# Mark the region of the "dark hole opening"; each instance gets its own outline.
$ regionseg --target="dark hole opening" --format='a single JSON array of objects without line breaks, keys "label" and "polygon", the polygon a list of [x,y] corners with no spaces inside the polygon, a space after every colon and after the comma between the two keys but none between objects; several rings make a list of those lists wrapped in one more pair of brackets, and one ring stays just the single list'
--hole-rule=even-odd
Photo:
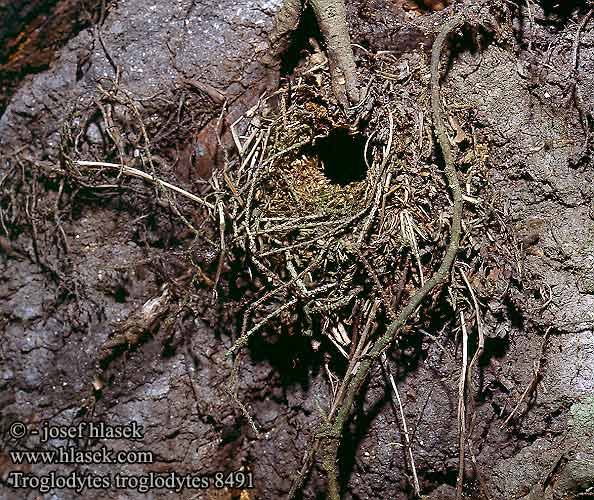
[{"label": "dark hole opening", "polygon": [[322,162],[324,173],[330,182],[344,186],[352,182],[360,181],[366,178],[367,170],[364,155],[365,143],[366,141],[364,136],[358,133],[352,135],[346,128],[339,128],[331,131],[328,136],[318,139],[314,147],[314,151],[318,156]]},{"label": "dark hole opening", "polygon": [[306,53],[310,48],[309,37],[314,37],[319,40],[321,38],[313,10],[310,8],[305,8],[300,19],[299,25],[295,31],[291,34],[291,42],[282,55],[281,62],[280,73],[281,77],[288,77],[293,74],[295,70],[303,60]]}]

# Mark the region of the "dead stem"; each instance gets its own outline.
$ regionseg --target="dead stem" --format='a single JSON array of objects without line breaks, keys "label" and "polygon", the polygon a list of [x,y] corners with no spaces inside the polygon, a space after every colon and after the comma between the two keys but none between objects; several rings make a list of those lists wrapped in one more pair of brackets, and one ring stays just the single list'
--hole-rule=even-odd
[{"label": "dead stem", "polygon": [[463,311],[460,311],[460,319],[462,334],[462,364],[460,372],[458,388],[458,410],[457,414],[458,424],[458,435],[459,453],[458,474],[456,484],[456,500],[462,499],[462,494],[464,475],[465,449],[466,435],[466,404],[465,406],[466,381],[468,366],[468,334],[466,326],[466,322]]},{"label": "dead stem", "polygon": [[394,406],[397,405],[402,423],[402,428],[404,432],[404,446],[406,454],[408,455],[409,463],[413,477],[414,492],[416,496],[420,496],[420,486],[416,468],[412,446],[412,441],[410,437],[401,399],[399,392],[390,367],[387,361],[387,357],[384,352],[381,357],[382,366],[387,373],[396,400]]},{"label": "dead stem", "polygon": [[245,405],[239,400],[238,391],[235,387],[237,385],[239,368],[241,363],[241,356],[237,356],[233,362],[233,364],[228,382],[225,388],[226,391],[234,403],[241,411],[253,430],[257,439],[261,439],[261,435],[251,415]]},{"label": "dead stem", "polygon": [[115,169],[126,175],[135,177],[152,182],[157,185],[168,189],[178,193],[185,197],[210,209],[214,210],[215,206],[199,197],[181,188],[135,168],[126,166],[121,164],[117,164],[104,162],[86,161],[76,161],[75,164],[79,166],[106,168]]}]

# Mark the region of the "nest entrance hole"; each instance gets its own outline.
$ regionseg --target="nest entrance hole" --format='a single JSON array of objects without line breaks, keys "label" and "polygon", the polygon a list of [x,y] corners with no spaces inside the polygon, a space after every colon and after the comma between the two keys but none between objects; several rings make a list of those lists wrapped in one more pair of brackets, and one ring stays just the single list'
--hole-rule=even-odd
[{"label": "nest entrance hole", "polygon": [[317,140],[313,147],[313,154],[319,158],[322,164],[324,175],[331,183],[345,186],[351,183],[364,180],[367,174],[367,166],[364,155],[366,139],[361,133],[351,133],[347,128],[337,128],[330,131],[328,135]]}]

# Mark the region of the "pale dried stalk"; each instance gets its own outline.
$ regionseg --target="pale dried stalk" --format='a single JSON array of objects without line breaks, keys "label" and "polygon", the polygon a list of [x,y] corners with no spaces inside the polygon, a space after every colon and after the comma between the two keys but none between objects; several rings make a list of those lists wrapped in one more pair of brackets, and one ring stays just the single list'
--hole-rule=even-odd
[{"label": "pale dried stalk", "polygon": [[93,167],[99,167],[115,169],[126,175],[143,179],[171,190],[185,197],[210,209],[214,210],[215,206],[199,197],[181,188],[147,173],[132,167],[129,167],[122,164],[117,164],[105,162],[85,161],[76,161],[75,164],[80,166]]}]

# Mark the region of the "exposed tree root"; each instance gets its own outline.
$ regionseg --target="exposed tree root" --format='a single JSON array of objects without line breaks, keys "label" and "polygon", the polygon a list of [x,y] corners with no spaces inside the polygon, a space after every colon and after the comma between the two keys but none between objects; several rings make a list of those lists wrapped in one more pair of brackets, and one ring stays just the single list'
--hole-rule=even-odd
[{"label": "exposed tree root", "polygon": [[[351,104],[356,104],[359,100],[359,86],[355,63],[347,24],[344,0],[308,0],[314,12],[326,46],[334,94],[344,108]],[[290,35],[298,27],[304,7],[304,0],[285,0],[276,17],[275,29],[268,38],[275,58],[288,49],[290,42]]]},{"label": "exposed tree root", "polygon": [[349,101],[354,104],[359,101],[358,81],[350,37],[348,32],[344,0],[310,0],[313,9],[326,44],[334,94],[344,107]]},{"label": "exposed tree root", "polygon": [[133,347],[139,343],[143,334],[152,331],[159,322],[169,311],[173,295],[169,286],[164,285],[158,294],[152,297],[134,311],[119,327],[113,336],[104,342],[101,348],[99,359],[102,361],[113,355],[116,348],[123,347]]},{"label": "exposed tree root", "polygon": [[449,34],[463,24],[462,15],[457,15],[448,21],[442,28],[433,46],[431,65],[431,100],[434,125],[438,141],[442,150],[445,163],[444,171],[453,199],[453,212],[450,241],[443,259],[437,271],[414,295],[395,321],[388,326],[386,333],[375,342],[368,354],[360,359],[359,367],[350,380],[345,380],[346,387],[339,389],[339,400],[335,406],[336,410],[321,426],[316,436],[316,443],[308,457],[305,464],[289,495],[294,495],[297,489],[296,485],[301,484],[314,455],[321,447],[322,455],[322,466],[328,478],[328,499],[339,500],[340,494],[337,466],[337,455],[344,426],[352,412],[354,401],[366,379],[371,367],[397,338],[402,328],[427,296],[434,288],[447,280],[456,257],[460,242],[463,199],[454,161],[454,156],[448,139],[440,102],[439,69],[440,58]]},{"label": "exposed tree root", "polygon": [[277,58],[290,47],[292,33],[297,29],[299,24],[303,10],[303,0],[285,0],[276,15],[275,22],[275,29],[268,36],[272,54]]}]

